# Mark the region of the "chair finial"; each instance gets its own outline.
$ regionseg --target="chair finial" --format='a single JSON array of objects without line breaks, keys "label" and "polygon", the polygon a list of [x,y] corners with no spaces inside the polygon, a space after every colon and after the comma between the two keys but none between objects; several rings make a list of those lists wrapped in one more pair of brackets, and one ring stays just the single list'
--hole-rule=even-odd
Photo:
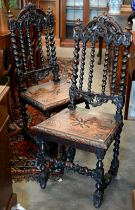
[{"label": "chair finial", "polygon": [[81,21],[79,17],[78,19],[77,17],[76,26],[80,26],[81,25]]},{"label": "chair finial", "polygon": [[9,10],[8,13],[8,19],[11,19],[13,16],[12,12]]},{"label": "chair finial", "polygon": [[51,11],[50,7],[48,7],[47,12],[47,14],[51,15],[52,13],[52,9]]}]

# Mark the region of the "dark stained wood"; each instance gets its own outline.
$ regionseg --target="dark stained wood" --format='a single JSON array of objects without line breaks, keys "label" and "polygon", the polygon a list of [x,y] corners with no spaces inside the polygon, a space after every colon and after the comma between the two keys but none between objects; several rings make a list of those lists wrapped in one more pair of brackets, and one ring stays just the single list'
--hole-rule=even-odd
[{"label": "dark stained wood", "polygon": [[0,128],[0,209],[6,209],[10,210],[12,206],[16,205],[16,197],[17,196],[13,195],[12,182],[11,175],[10,158],[9,147],[8,128],[8,121],[9,117],[8,112],[9,91],[9,88],[5,86],[0,86]]},{"label": "dark stained wood", "polygon": [[[133,37],[132,43],[130,47],[130,51],[128,64],[128,68],[126,74],[126,88],[125,103],[124,116],[124,120],[127,120],[128,118],[129,105],[130,99],[130,95],[132,84],[133,77],[135,70],[135,38],[135,32],[132,32],[132,39]],[[119,86],[121,74],[121,68],[123,52],[124,50],[122,46],[120,49],[120,54],[118,64],[118,68],[116,80],[116,85]],[[128,20],[128,17],[129,13],[125,13],[125,18],[123,13],[124,20],[123,22],[120,15],[115,17],[116,21],[120,24],[120,26],[124,28],[123,25],[125,24],[125,20]],[[99,60],[98,64],[101,64],[102,52],[102,43],[103,45],[102,41],[100,45],[99,43]],[[129,28],[127,25],[126,30],[131,31],[131,25]],[[131,19],[132,20],[133,16]],[[122,25],[121,24],[122,21]]]},{"label": "dark stained wood", "polygon": [[[106,16],[102,16],[96,17],[86,25],[82,26],[81,22],[78,19],[74,32],[74,43],[75,41],[73,64],[73,70],[71,86],[69,89],[70,102],[69,107],[54,115],[48,119],[32,128],[32,134],[40,144],[41,152],[37,155],[38,159],[38,163],[41,171],[39,176],[39,180],[41,188],[45,188],[50,173],[53,169],[62,170],[66,168],[80,174],[92,177],[96,182],[96,190],[93,195],[93,204],[97,209],[101,206],[105,188],[117,174],[119,166],[119,158],[120,136],[123,125],[123,117],[122,113],[124,105],[126,72],[129,52],[131,41],[131,33],[125,33],[122,29],[112,17]],[[80,149],[95,153],[97,160],[96,167],[92,170],[74,163],[75,149],[79,147]],[[95,51],[96,43],[99,42],[99,38],[102,38],[106,44],[103,69],[101,68],[100,74],[103,77],[99,78],[98,84],[94,89],[93,84],[96,76],[95,75],[96,68],[95,68],[95,59],[96,55]],[[66,144],[66,153],[65,158],[54,159],[50,156],[46,145],[50,141],[56,142],[60,145]],[[107,150],[113,141],[114,141],[113,157],[111,163],[110,168],[107,174],[104,173],[104,169],[103,160]],[[109,102],[109,101],[115,105],[115,110],[113,114],[107,114],[106,111],[102,112],[95,108]],[[116,79],[121,45],[123,48],[123,53],[122,55],[119,87],[116,93]],[[109,93],[107,86],[107,81],[109,81],[108,71],[112,70],[111,83],[111,90]],[[79,108],[76,100],[80,98],[84,101],[85,108]],[[89,68],[85,66],[86,56],[89,58]],[[91,44],[91,49],[87,49],[88,43]],[[84,82],[87,77],[87,83]],[[46,166],[50,166],[49,170]]]},{"label": "dark stained wood", "polygon": [[[42,9],[37,9],[33,3],[29,3],[22,9],[17,17],[13,17],[9,18],[9,23],[11,34],[11,39],[12,41],[11,46],[14,58],[16,69],[18,81],[19,93],[19,99],[21,103],[21,108],[23,120],[23,124],[24,132],[28,132],[28,118],[26,110],[27,110],[27,104],[28,104],[40,111],[47,117],[50,117],[51,114],[60,110],[67,106],[69,103],[69,83],[67,82],[68,76],[68,69],[67,72],[67,78],[63,77],[64,69],[63,70],[62,75],[59,71],[59,67],[57,63],[56,48],[54,38],[55,17],[49,8],[45,13]],[[51,81],[47,82],[49,76]],[[43,50],[43,42],[45,43]],[[26,24],[29,23],[29,25]]]},{"label": "dark stained wood", "polygon": [[[30,3],[23,8],[20,12],[18,17],[13,18],[13,17],[9,19],[9,24],[11,33],[12,47],[16,68],[18,79],[20,101],[24,100],[23,101],[23,106],[28,103],[48,115],[48,109],[51,114],[51,109],[52,109],[66,105],[69,100],[69,94],[68,92],[69,86],[65,79],[62,79],[62,83],[60,76],[59,67],[57,63],[56,50],[54,39],[54,16],[49,8],[46,13],[39,9],[37,10],[34,4]],[[41,85],[42,82],[50,73],[53,77],[53,81],[49,82],[45,84]],[[42,44],[42,39],[41,34],[44,38],[45,46],[44,50]],[[29,27],[25,27],[27,22],[29,23]],[[27,119],[25,118],[24,122],[26,123]],[[24,108],[23,113],[26,113]],[[18,25],[22,23],[22,25]],[[34,49],[38,49],[37,51]],[[61,91],[64,90],[65,92]]]}]

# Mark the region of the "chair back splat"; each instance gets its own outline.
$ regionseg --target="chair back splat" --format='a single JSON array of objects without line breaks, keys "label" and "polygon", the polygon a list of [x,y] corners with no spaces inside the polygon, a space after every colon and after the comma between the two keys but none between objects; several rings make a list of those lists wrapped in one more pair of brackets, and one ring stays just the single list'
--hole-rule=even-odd
[{"label": "chair back splat", "polygon": [[[83,28],[81,24],[79,19],[74,30],[74,35],[75,44],[73,64],[73,73],[72,84],[70,88],[70,98],[71,102],[70,107],[74,109],[76,105],[75,102],[77,97],[83,97],[85,101],[89,104],[94,107],[99,106],[111,100],[113,104],[115,104],[117,109],[115,117],[116,120],[122,120],[122,109],[124,104],[125,86],[125,78],[127,66],[128,57],[129,49],[131,41],[131,35],[126,32],[124,33],[120,26],[110,17],[106,16],[99,16],[98,18],[94,18],[91,22],[84,27]],[[105,50],[104,57],[104,64],[103,68],[100,73],[102,75],[101,84],[99,84],[99,89],[95,91],[92,90],[93,79],[95,68],[95,50],[96,44],[99,40],[99,37],[102,37],[104,42],[105,47],[104,52]],[[123,53],[122,59],[120,80],[119,87],[117,89],[116,81],[118,65],[119,65],[119,56]],[[86,49],[90,42],[91,46],[89,55],[89,69],[85,70]],[[86,77],[88,81],[85,81],[88,85],[84,87],[84,77]],[[109,93],[108,92],[107,85],[108,79],[110,84]],[[123,46],[123,52],[121,49]]]},{"label": "chair back splat", "polygon": [[[55,22],[54,17],[51,12],[51,10],[48,10],[46,15],[42,10],[38,9],[31,3],[30,3],[24,7],[15,19],[10,14],[9,19],[9,26],[11,33],[11,38],[12,46],[18,78],[19,86],[22,92],[26,87],[26,77],[28,81],[33,81],[34,83],[38,83],[38,81],[44,78],[49,74],[50,70],[53,70],[54,81],[59,81],[58,69],[58,65],[56,59],[56,51],[53,31]],[[42,36],[44,33],[44,41],[45,41],[44,45],[46,49],[47,58],[45,58],[42,46]]]},{"label": "chair back splat", "polygon": [[[93,195],[93,203],[96,208],[100,207],[102,203],[105,188],[109,185],[113,177],[117,175],[119,164],[119,158],[120,136],[123,125],[123,119],[122,110],[124,105],[125,89],[125,78],[127,66],[129,49],[131,42],[131,34],[127,32],[123,32],[120,26],[114,21],[112,17],[106,16],[97,16],[85,26],[81,25],[79,19],[74,30],[74,37],[75,45],[74,50],[73,67],[72,82],[69,89],[70,101],[69,107],[59,112],[53,116],[32,128],[32,131],[35,138],[42,145],[38,163],[41,169],[39,177],[39,181],[42,188],[45,188],[49,173],[56,169],[58,170],[66,168],[80,174],[92,177],[96,183],[96,190]],[[97,160],[96,167],[93,169],[89,169],[73,162],[76,148],[94,153],[95,153]],[[60,145],[67,145],[66,154],[66,158],[59,160],[50,157],[45,144],[50,141],[56,142]],[[99,41],[99,38],[103,39],[104,47],[103,53],[104,65],[98,66],[95,61],[96,49],[96,45]],[[105,174],[103,160],[107,151],[112,142],[114,142],[113,157],[108,172]],[[76,101],[81,98],[83,101],[82,106],[76,104]],[[120,83],[116,85],[116,77],[120,76]],[[111,109],[111,102],[114,106],[115,110]],[[50,165],[49,171],[46,166]]]}]

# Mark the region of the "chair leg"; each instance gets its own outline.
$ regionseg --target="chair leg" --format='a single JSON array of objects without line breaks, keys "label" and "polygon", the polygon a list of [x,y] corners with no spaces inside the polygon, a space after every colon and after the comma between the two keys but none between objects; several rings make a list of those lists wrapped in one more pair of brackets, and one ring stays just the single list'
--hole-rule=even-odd
[{"label": "chair leg", "polygon": [[40,149],[40,150],[37,156],[37,166],[38,164],[40,168],[39,181],[41,189],[45,189],[46,187],[47,182],[49,175],[49,170],[48,172],[46,165],[47,167],[47,164],[45,160],[45,152],[46,148],[45,150],[45,145],[44,141],[42,141],[39,143]]},{"label": "chair leg", "polygon": [[58,144],[57,153],[57,159],[65,161],[66,159],[66,147],[67,146]]},{"label": "chair leg", "polygon": [[70,146],[68,146],[66,154],[67,155],[67,159],[71,162],[75,161],[74,160],[75,155],[76,151],[76,149],[74,147]]},{"label": "chair leg", "polygon": [[119,162],[118,158],[119,154],[120,136],[122,130],[122,126],[118,131],[116,135],[116,138],[115,139],[113,152],[114,152],[113,156],[113,160],[112,160],[110,168],[108,173],[112,175],[112,176],[116,176],[118,171],[119,166]]},{"label": "chair leg", "polygon": [[26,105],[24,101],[22,100],[20,101],[21,105],[21,111],[23,124],[23,128],[24,132],[28,130],[28,116],[26,111],[27,111]]},{"label": "chair leg", "polygon": [[96,207],[94,208],[99,208],[101,206],[103,198],[104,190],[104,174],[103,159],[105,157],[101,156],[102,157],[97,156],[98,162],[97,160],[96,169],[96,175],[97,173],[96,180],[96,190],[93,195],[93,205]]}]

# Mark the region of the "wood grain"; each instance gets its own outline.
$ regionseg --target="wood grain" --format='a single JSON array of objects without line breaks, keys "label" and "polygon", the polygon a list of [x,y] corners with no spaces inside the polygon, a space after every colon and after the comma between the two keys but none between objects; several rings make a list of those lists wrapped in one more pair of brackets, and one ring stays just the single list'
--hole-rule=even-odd
[{"label": "wood grain", "polygon": [[66,109],[62,111],[50,118],[46,120],[40,124],[34,127],[39,131],[37,132],[41,132],[60,137],[60,139],[65,139],[69,141],[74,142],[74,144],[85,144],[88,146],[95,146],[100,148],[107,149],[110,144],[113,140],[113,135],[120,125],[115,122],[113,115],[109,114],[92,112],[92,113],[85,109],[79,107],[73,111]]},{"label": "wood grain", "polygon": [[70,83],[64,82],[55,83],[52,81],[47,82],[49,83],[44,83],[40,85],[33,86],[27,89],[27,91],[22,93],[21,96],[25,98],[27,97],[29,101],[30,100],[34,102],[37,103],[39,103],[45,109],[56,107],[60,105],[62,105],[68,102],[69,102],[69,91]]},{"label": "wood grain", "polygon": [[[11,175],[10,158],[9,147],[8,128],[8,121],[9,117],[8,112],[9,88],[5,86],[0,86],[0,209],[8,209],[10,210],[13,205],[16,205],[16,201],[17,202],[14,196],[13,197],[12,182]],[[9,204],[10,202],[10,206]]]}]

